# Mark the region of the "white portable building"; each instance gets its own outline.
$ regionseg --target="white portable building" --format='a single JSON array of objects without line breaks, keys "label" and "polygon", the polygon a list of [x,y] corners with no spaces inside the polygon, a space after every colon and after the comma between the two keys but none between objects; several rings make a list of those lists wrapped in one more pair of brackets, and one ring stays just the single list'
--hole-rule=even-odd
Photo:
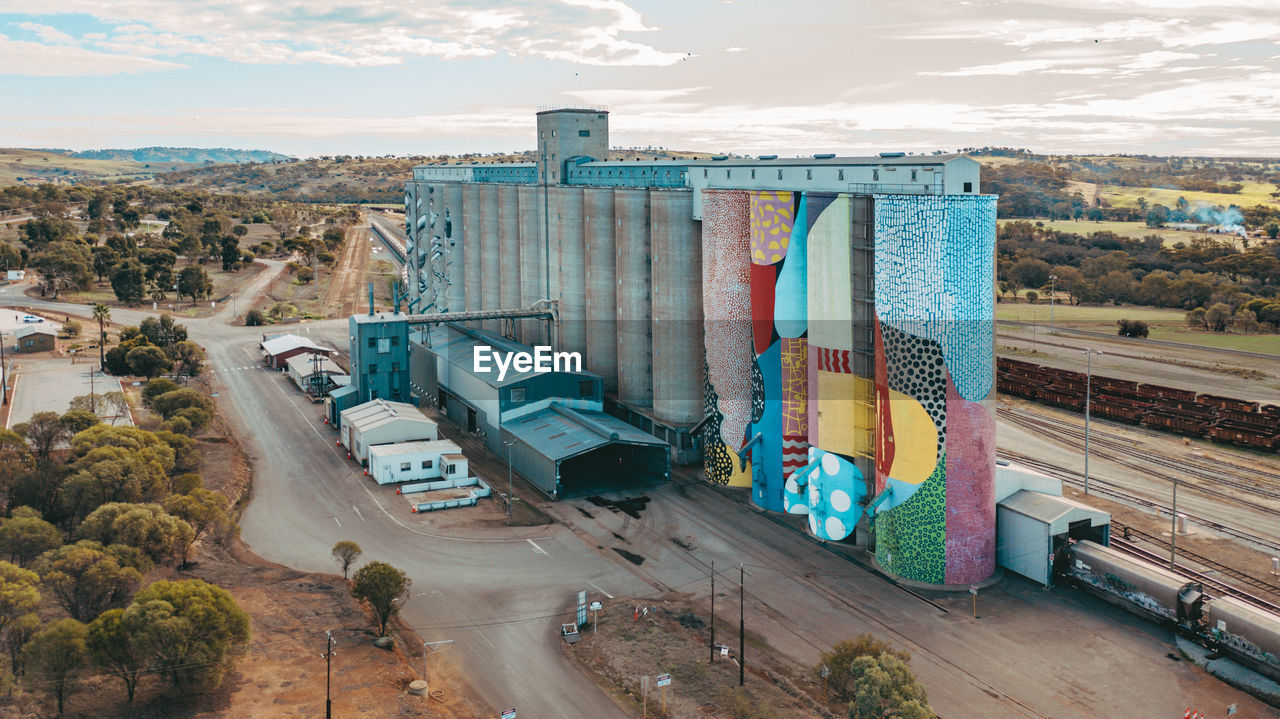
[{"label": "white portable building", "polygon": [[436,423],[421,413],[418,408],[410,404],[378,399],[344,410],[340,416],[340,440],[358,462],[364,465],[368,458],[368,448],[375,445],[417,441],[430,441],[438,439],[438,429]]},{"label": "white portable building", "polygon": [[449,479],[464,478],[468,476],[468,464],[458,445],[448,439],[431,441],[410,442],[376,445],[369,448],[368,459],[369,474],[380,484],[386,484],[435,479]]}]

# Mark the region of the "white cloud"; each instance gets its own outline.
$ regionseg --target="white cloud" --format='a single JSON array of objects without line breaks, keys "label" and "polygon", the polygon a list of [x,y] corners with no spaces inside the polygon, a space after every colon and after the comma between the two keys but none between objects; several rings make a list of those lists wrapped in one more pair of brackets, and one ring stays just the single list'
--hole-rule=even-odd
[{"label": "white cloud", "polygon": [[43,41],[52,44],[59,44],[73,42],[74,38],[70,35],[59,30],[51,26],[28,22],[18,23],[18,27],[33,33]]},{"label": "white cloud", "polygon": [[74,46],[54,46],[28,41],[14,40],[0,34],[0,74],[38,76],[102,76],[124,73],[149,72],[186,67],[181,64],[132,55],[105,53]]},{"label": "white cloud", "polygon": [[725,52],[732,53],[744,52],[747,49],[743,47],[734,46],[732,47],[725,48]]}]

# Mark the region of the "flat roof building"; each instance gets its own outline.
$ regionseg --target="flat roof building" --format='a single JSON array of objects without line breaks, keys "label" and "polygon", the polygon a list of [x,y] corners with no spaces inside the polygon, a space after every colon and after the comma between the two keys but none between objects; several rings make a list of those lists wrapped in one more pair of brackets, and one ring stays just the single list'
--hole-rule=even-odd
[{"label": "flat roof building", "polygon": [[440,440],[404,442],[376,445],[369,448],[369,474],[379,484],[384,484],[435,479],[446,479],[465,478],[469,470],[466,460],[457,444],[447,439]]},{"label": "flat roof building", "polygon": [[305,354],[320,354],[326,357],[334,351],[330,348],[324,347],[303,336],[290,334],[286,334],[263,340],[260,345],[266,363],[274,369],[281,370],[286,369],[287,362],[290,358]]}]

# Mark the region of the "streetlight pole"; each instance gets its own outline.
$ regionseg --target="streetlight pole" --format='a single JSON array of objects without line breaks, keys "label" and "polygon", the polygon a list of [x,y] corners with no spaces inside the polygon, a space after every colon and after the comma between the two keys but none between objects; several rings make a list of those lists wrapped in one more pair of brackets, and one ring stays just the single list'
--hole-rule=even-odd
[{"label": "streetlight pole", "polygon": [[1091,376],[1091,359],[1094,354],[1102,355],[1101,351],[1086,348],[1087,368],[1085,406],[1084,464],[1084,494],[1088,496],[1089,482],[1090,429]]},{"label": "streetlight pole", "polygon": [[506,515],[508,524],[510,523],[512,512],[512,493],[513,489],[512,470],[512,464],[511,447],[519,441],[513,438],[512,440],[503,442],[507,448],[508,480],[508,486]]},{"label": "streetlight pole", "polygon": [[739,563],[738,567],[740,571],[740,636],[739,659],[739,686],[743,686],[745,679],[745,569],[743,564]]},{"label": "streetlight pole", "polygon": [[7,404],[7,391],[8,377],[4,354],[4,333],[0,330],[0,406]]},{"label": "streetlight pole", "polygon": [[1176,559],[1176,546],[1177,524],[1178,515],[1177,510],[1177,498],[1178,480],[1176,474],[1173,478],[1172,502],[1171,515],[1170,568],[1174,570]]},{"label": "streetlight pole", "polygon": [[1051,308],[1050,317],[1050,333],[1052,333],[1054,329],[1054,310],[1056,295],[1056,285],[1057,275],[1050,275],[1051,286],[1050,297]]},{"label": "streetlight pole", "polygon": [[711,563],[711,618],[710,623],[711,629],[710,631],[711,635],[710,662],[714,663],[716,650],[715,637],[715,594],[714,581],[715,573],[714,560]]},{"label": "streetlight pole", "polygon": [[324,657],[326,660],[326,704],[325,715],[326,719],[332,719],[330,687],[331,689],[331,660],[333,653],[333,645],[332,630],[326,630],[326,650]]}]

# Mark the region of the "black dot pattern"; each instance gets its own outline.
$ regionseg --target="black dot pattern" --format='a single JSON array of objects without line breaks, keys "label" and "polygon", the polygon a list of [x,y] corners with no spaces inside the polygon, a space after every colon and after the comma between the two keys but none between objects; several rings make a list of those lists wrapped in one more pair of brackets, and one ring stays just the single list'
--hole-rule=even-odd
[{"label": "black dot pattern", "polygon": [[940,345],[933,341],[912,335],[882,323],[881,329],[889,387],[893,390],[911,397],[919,401],[936,425],[939,439],[938,454],[945,452],[947,373],[944,356]]},{"label": "black dot pattern", "polygon": [[[733,461],[721,437],[723,415],[718,410],[718,394],[708,379],[704,379],[704,413],[709,419],[703,426],[702,433],[706,478],[713,483],[727,485],[733,473]],[[708,377],[707,367],[704,362],[704,378]]]},{"label": "black dot pattern", "polygon": [[765,406],[765,396],[763,381],[762,371],[759,365],[759,359],[757,356],[752,362],[751,387],[752,405],[751,423],[757,423],[762,419]]}]

